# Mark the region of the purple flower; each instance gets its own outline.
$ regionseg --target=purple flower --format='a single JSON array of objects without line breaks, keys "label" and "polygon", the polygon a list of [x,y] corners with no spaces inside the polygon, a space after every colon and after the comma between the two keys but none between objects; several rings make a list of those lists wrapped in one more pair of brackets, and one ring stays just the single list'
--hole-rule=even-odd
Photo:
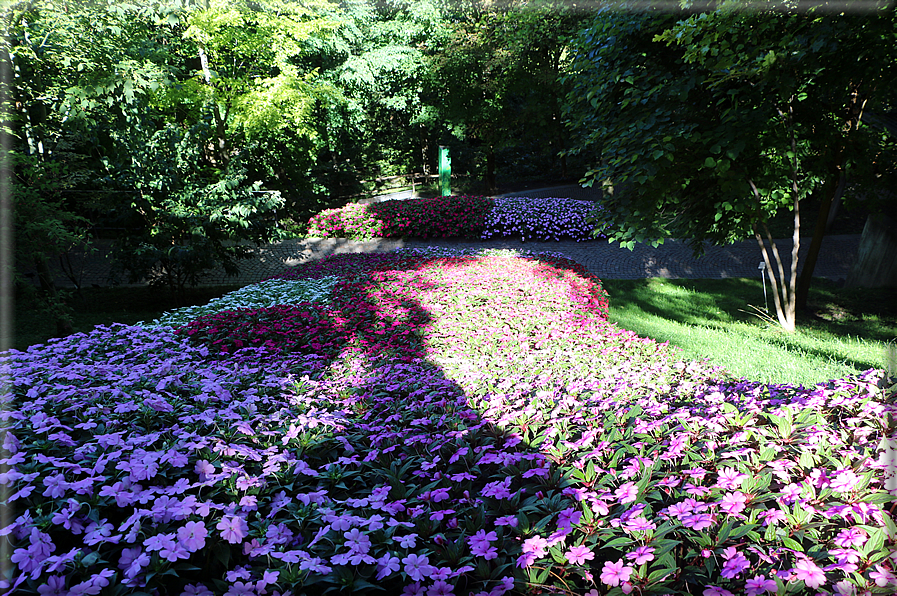
[{"label": "purple flower", "polygon": [[392,573],[399,571],[400,567],[400,559],[387,553],[385,554],[377,560],[377,574],[376,579],[379,581],[386,577]]},{"label": "purple flower", "polygon": [[178,529],[177,533],[177,537],[179,541],[188,552],[195,552],[201,549],[205,546],[206,538],[208,534],[207,528],[201,522],[188,521],[184,526]]},{"label": "purple flower", "polygon": [[398,539],[400,547],[405,548],[414,548],[416,543],[417,534],[408,534],[408,535],[397,537],[393,537]]},{"label": "purple flower", "polygon": [[471,549],[471,553],[475,556],[482,556],[486,561],[497,558],[497,549],[487,543],[476,543]]},{"label": "purple flower", "polygon": [[64,596],[68,593],[65,587],[65,577],[61,576],[48,576],[46,584],[38,587],[38,591],[41,596]]},{"label": "purple flower", "polygon": [[369,537],[356,528],[355,528],[344,534],[345,542],[345,546],[349,548],[351,554],[367,554],[371,547],[371,541]]},{"label": "purple flower", "polygon": [[490,543],[497,540],[497,534],[494,532],[487,532],[483,530],[479,530],[475,535],[468,538],[467,541],[472,548],[479,546],[489,547]]},{"label": "purple flower", "polygon": [[413,581],[417,582],[429,577],[434,568],[429,563],[428,557],[424,556],[419,556],[415,554],[411,554],[401,560],[404,565],[404,571]]},{"label": "purple flower", "polygon": [[775,595],[777,589],[777,583],[772,579],[768,579],[763,575],[759,575],[746,581],[745,588],[747,596],[761,596],[765,591]]},{"label": "purple flower", "polygon": [[451,585],[443,581],[438,580],[429,588],[427,592],[427,596],[454,596],[453,590]]}]

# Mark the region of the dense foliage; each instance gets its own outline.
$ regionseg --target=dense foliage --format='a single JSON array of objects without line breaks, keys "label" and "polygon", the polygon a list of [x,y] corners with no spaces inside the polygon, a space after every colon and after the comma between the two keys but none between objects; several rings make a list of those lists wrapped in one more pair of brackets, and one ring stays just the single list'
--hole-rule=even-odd
[{"label": "dense foliage", "polygon": [[[489,148],[489,171],[515,169],[530,177],[555,177],[560,133],[559,92],[548,84],[531,87],[524,79],[532,74],[549,84],[566,62],[559,59],[580,18],[568,16],[551,21],[552,36],[543,35],[549,21],[532,12],[551,13],[551,1],[504,7],[431,1],[348,2],[321,0],[299,3],[284,0],[126,3],[112,1],[69,4],[40,0],[4,3],[0,10],[4,31],[0,54],[10,78],[1,82],[6,91],[15,203],[19,274],[38,272],[47,306],[65,329],[66,319],[47,263],[99,236],[116,241],[117,281],[148,279],[181,291],[217,266],[236,273],[248,242],[264,242],[325,208],[380,187],[384,180],[412,173],[431,175],[439,144],[452,146],[457,181],[480,178],[487,164],[480,128],[495,130],[488,141],[509,151],[496,167],[496,152]],[[528,126],[488,124],[476,110],[456,110],[456,97],[474,98],[482,87],[459,74],[470,74],[469,63],[454,43],[487,22],[494,23],[486,48],[503,56],[492,77],[507,87],[491,104],[507,103],[501,114],[526,113]]]},{"label": "dense foliage", "polygon": [[366,205],[351,204],[341,208],[325,210],[309,220],[308,232],[311,236],[328,238],[333,237],[360,240],[383,237],[494,239],[508,237],[540,241],[572,239],[578,241],[604,237],[594,232],[589,218],[595,207],[591,201],[556,198],[499,198],[452,196],[429,199],[393,200]]},{"label": "dense foliage", "polygon": [[[888,82],[897,76],[894,36],[896,19],[893,3],[873,3],[860,10],[839,14],[822,5],[799,11],[783,10],[782,2],[755,3],[750,10],[739,10],[737,3],[722,3],[717,10],[677,16],[649,2],[636,10],[602,10],[574,43],[576,56],[566,80],[572,85],[566,114],[575,139],[570,151],[591,155],[591,165],[582,182],[605,188],[604,210],[596,214],[597,225],[614,240],[630,246],[637,242],[661,242],[666,238],[686,238],[698,253],[706,242],[720,244],[754,236],[762,247],[781,325],[793,331],[796,309],[804,307],[811,277],[832,207],[844,199],[861,200],[872,210],[879,191],[889,187],[896,139],[874,123],[874,115],[887,113],[897,107],[897,96]],[[794,214],[792,270],[786,273],[778,254],[770,250],[767,223],[776,213],[788,210]],[[800,208],[811,195],[822,201],[817,222],[800,221]],[[797,284],[797,255],[801,236],[812,236],[801,279]],[[843,194],[849,183],[855,192]]]},{"label": "dense foliage", "polygon": [[601,594],[644,593],[762,594],[766,593],[891,594],[897,586],[893,553],[896,530],[888,504],[894,501],[893,391],[876,371],[807,388],[734,379],[701,363],[680,361],[669,348],[606,323],[607,298],[598,281],[576,264],[558,255],[423,249],[384,254],[342,255],[302,266],[277,280],[285,305],[258,304],[251,293],[218,303],[224,311],[187,322],[174,313],[162,319],[178,326],[105,327],[2,357],[12,373],[3,440],[8,501],[18,512],[2,534],[12,545],[12,577],[3,578],[5,591],[24,594],[172,593],[233,595],[372,591],[378,585],[390,593],[440,595],[526,593]]}]

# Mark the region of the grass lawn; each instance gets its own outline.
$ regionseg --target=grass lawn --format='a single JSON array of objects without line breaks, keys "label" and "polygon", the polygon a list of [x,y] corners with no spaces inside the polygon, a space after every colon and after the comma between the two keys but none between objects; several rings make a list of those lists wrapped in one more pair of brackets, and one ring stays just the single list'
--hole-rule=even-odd
[{"label": "grass lawn", "polygon": [[[706,358],[735,375],[769,383],[801,383],[809,385],[873,368],[888,369],[889,350],[897,341],[897,293],[892,289],[844,289],[827,280],[816,279],[811,289],[808,312],[799,317],[798,332],[791,334],[783,332],[780,327],[759,317],[749,305],[763,307],[763,289],[760,279],[679,280],[648,279],[644,280],[604,280],[603,284],[610,294],[610,320],[641,335],[682,348],[684,356],[697,359]],[[774,318],[774,307],[770,296],[770,309]]]}]

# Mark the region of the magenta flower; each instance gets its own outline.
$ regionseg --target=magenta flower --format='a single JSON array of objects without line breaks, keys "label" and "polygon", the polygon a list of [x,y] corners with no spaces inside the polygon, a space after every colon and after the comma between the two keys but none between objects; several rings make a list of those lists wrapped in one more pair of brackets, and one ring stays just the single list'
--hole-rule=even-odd
[{"label": "magenta flower", "polygon": [[622,559],[615,562],[605,561],[600,577],[602,582],[610,586],[618,586],[623,582],[628,582],[633,571],[632,567],[626,566]]},{"label": "magenta flower", "polygon": [[792,579],[797,580],[802,580],[808,587],[817,588],[825,584],[827,580],[823,571],[811,559],[804,557],[800,557],[792,570]]},{"label": "magenta flower", "polygon": [[747,596],[761,596],[765,591],[771,594],[775,594],[777,590],[777,583],[772,579],[768,579],[763,575],[759,575],[746,581],[745,588]]},{"label": "magenta flower", "polygon": [[638,487],[633,482],[627,482],[620,486],[614,493],[619,503],[623,504],[635,501],[638,495]]},{"label": "magenta flower", "polygon": [[626,558],[632,559],[636,565],[641,565],[655,559],[653,553],[655,549],[653,547],[645,546],[640,546],[634,551],[627,554]]},{"label": "magenta flower", "polygon": [[717,586],[707,586],[703,592],[703,596],[735,596],[732,592]]}]

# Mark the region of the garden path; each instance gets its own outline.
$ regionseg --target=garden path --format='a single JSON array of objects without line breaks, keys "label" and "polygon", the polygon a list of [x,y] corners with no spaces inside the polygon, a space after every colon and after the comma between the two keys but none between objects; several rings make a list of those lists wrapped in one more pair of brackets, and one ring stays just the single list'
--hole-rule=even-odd
[{"label": "garden path", "polygon": [[[545,251],[561,253],[579,263],[601,279],[681,278],[751,278],[759,275],[758,265],[763,259],[756,241],[744,241],[725,246],[706,245],[706,255],[696,259],[684,241],[668,241],[656,248],[638,243],[632,251],[602,240],[579,242],[572,241],[526,242],[510,239],[478,241],[444,239],[418,240],[375,239],[368,241],[354,241],[343,239],[298,239],[286,240],[254,248],[256,257],[240,263],[241,273],[235,278],[226,276],[223,270],[212,272],[203,285],[246,284],[255,282],[310,260],[316,260],[333,254],[393,251],[400,247],[438,246],[460,248],[499,248],[538,252]],[[858,252],[860,234],[827,236],[824,240],[814,275],[838,280],[846,278]],[[100,251],[89,257],[71,254],[73,268],[82,286],[107,286],[109,269],[108,254],[100,244]],[[591,190],[573,186],[524,191],[527,196],[589,198]],[[776,244],[788,267],[790,262],[791,239],[779,239]],[[72,282],[57,269],[56,283],[61,287],[73,287]],[[800,252],[801,258],[806,254],[810,239],[806,238]]]}]

